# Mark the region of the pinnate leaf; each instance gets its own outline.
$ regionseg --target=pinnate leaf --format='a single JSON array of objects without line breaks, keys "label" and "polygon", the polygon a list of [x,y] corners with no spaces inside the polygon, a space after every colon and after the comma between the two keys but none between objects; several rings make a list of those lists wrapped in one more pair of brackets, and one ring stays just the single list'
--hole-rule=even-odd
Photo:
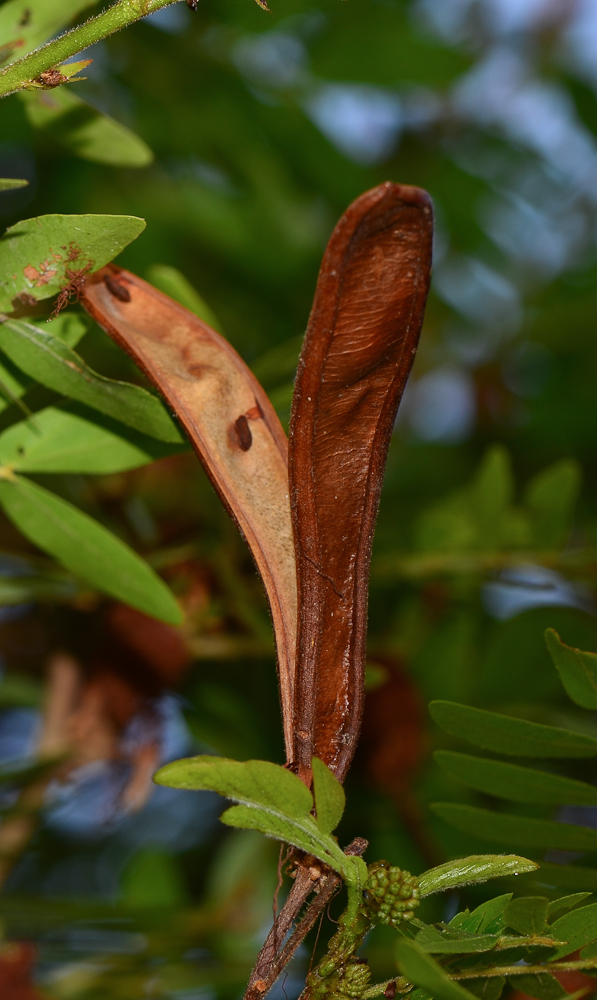
[{"label": "pinnate leaf", "polygon": [[544,931],[547,923],[549,901],[546,897],[538,896],[528,896],[512,899],[504,911],[505,925],[523,935],[529,935],[539,934]]},{"label": "pinnate leaf", "polygon": [[10,479],[0,479],[0,504],[8,516],[32,542],[53,556],[74,573],[86,580],[94,587],[123,601],[152,616],[174,624],[181,623],[181,613],[172,593],[144,561],[118,538],[80,510],[26,478],[15,477]]},{"label": "pinnate leaf", "polygon": [[585,735],[556,727],[548,726],[448,701],[438,700],[430,703],[429,710],[435,722],[448,732],[485,749],[504,754],[530,757],[577,758],[597,756],[597,740]]},{"label": "pinnate leaf", "polygon": [[58,294],[71,280],[73,272],[94,271],[109,262],[143,231],[145,224],[144,219],[128,216],[90,215],[47,215],[19,222],[7,229],[0,241],[0,310],[10,312],[17,297],[24,294],[38,301]]},{"label": "pinnate leaf", "polygon": [[513,855],[473,855],[466,858],[447,862],[423,873],[419,878],[419,886],[422,896],[468,884],[483,882],[493,878],[519,874],[532,871],[539,867],[536,863],[527,859]]},{"label": "pinnate leaf", "polygon": [[563,685],[569,697],[581,707],[593,710],[597,708],[597,654],[590,652],[585,652],[564,644],[555,630],[547,628],[545,635],[547,646],[561,679]]},{"label": "pinnate leaf", "polygon": [[495,842],[535,848],[556,848],[566,850],[590,851],[597,850],[597,830],[587,827],[571,824],[494,812],[476,807],[450,803],[435,803],[431,807],[444,821],[465,833]]},{"label": "pinnate leaf", "polygon": [[35,414],[33,418],[19,422],[0,434],[0,464],[6,466],[17,472],[111,474],[139,467],[179,450],[178,446],[166,444],[140,434],[106,418],[94,419],[94,412],[76,404],[70,404],[60,407],[49,407]]},{"label": "pinnate leaf", "polygon": [[181,434],[160,400],[140,387],[128,383],[107,379],[91,370],[80,357],[65,342],[48,331],[23,320],[5,319],[0,328],[0,349],[26,374],[52,389],[89,406],[146,434],[163,441],[178,443],[182,441]]},{"label": "pinnate leaf", "polygon": [[317,824],[322,832],[328,834],[334,830],[342,818],[345,806],[345,795],[342,787],[330,769],[320,760],[314,757],[312,761],[313,785],[316,810]]},{"label": "pinnate leaf", "polygon": [[397,947],[397,958],[400,971],[409,981],[426,990],[437,1000],[470,1000],[470,993],[447,975],[433,959],[414,942],[406,940],[400,940]]},{"label": "pinnate leaf", "polygon": [[597,804],[597,787],[583,782],[553,774],[512,764],[449,751],[437,751],[434,755],[437,762],[450,776],[483,793],[518,802],[550,803],[557,804]]}]

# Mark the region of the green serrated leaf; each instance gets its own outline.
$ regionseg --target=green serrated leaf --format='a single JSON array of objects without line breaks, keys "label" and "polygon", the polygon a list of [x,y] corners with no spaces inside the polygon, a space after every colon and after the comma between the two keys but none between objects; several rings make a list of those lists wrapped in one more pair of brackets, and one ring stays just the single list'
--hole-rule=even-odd
[{"label": "green serrated leaf", "polygon": [[557,848],[565,850],[597,850],[597,830],[587,827],[495,812],[475,807],[451,803],[436,803],[431,805],[432,810],[446,822],[465,833],[495,842],[537,848]]},{"label": "green serrated leaf", "polygon": [[13,58],[21,57],[47,40],[61,29],[67,26],[79,13],[93,5],[96,0],[51,0],[7,0],[0,9],[0,45],[6,45],[12,42],[16,43]]},{"label": "green serrated leaf", "polygon": [[396,951],[398,964],[400,971],[409,981],[426,990],[437,1000],[470,1000],[471,994],[456,982],[451,980],[448,976],[435,961],[412,941],[399,940]]},{"label": "green serrated leaf", "polygon": [[597,708],[597,654],[590,652],[584,652],[563,643],[555,630],[547,628],[545,635],[547,646],[561,679],[563,685],[568,695],[574,702],[582,707],[593,710]]},{"label": "green serrated leaf", "polygon": [[0,241],[0,311],[9,312],[20,295],[25,295],[38,301],[57,295],[72,279],[73,272],[94,271],[109,262],[142,232],[145,227],[144,219],[127,216],[95,215],[56,215],[42,216],[17,223],[6,230]]},{"label": "green serrated leaf", "polygon": [[422,897],[441,891],[463,885],[483,882],[493,878],[515,875],[536,870],[539,866],[533,861],[514,855],[473,855],[466,858],[447,862],[437,867],[424,872],[419,878],[419,887]]},{"label": "green serrated leaf", "polygon": [[17,189],[28,185],[30,181],[23,179],[0,178],[0,191]]},{"label": "green serrated leaf", "polygon": [[448,732],[487,750],[512,756],[566,758],[591,757],[597,755],[597,740],[583,734],[527,721],[448,701],[438,701],[430,702],[429,710],[435,722]]},{"label": "green serrated leaf", "polygon": [[584,891],[576,893],[554,900],[549,903],[548,918],[550,922],[557,918],[559,914],[567,911],[575,907],[590,897],[593,893]]},{"label": "green serrated leaf", "polygon": [[179,443],[183,440],[177,427],[160,400],[138,386],[105,378],[94,372],[68,345],[48,331],[25,321],[6,319],[0,326],[0,349],[26,374],[52,389],[95,409],[145,434],[166,442]]},{"label": "green serrated leaf", "polygon": [[415,942],[423,951],[433,954],[471,954],[487,952],[494,949],[498,941],[498,935],[462,934],[449,935],[445,932],[441,932],[433,927],[427,926],[416,935]]},{"label": "green serrated leaf", "polygon": [[226,811],[220,819],[228,825],[258,830],[265,834],[287,842],[309,852],[341,872],[355,859],[347,858],[331,837],[323,834],[310,814],[313,807],[313,798],[304,784],[289,770],[266,761],[249,761],[242,763],[221,758],[202,755],[170,763],[159,769],[154,778],[157,783],[172,787],[199,790],[211,790],[242,804]]},{"label": "green serrated leaf", "polygon": [[154,617],[175,624],[179,624],[182,618],[180,610],[171,592],[144,560],[106,529],[75,507],[25,478],[16,477],[10,480],[0,479],[0,502],[5,512],[27,538],[60,561],[63,565],[98,589],[119,599]]},{"label": "green serrated leaf", "polygon": [[433,756],[445,772],[457,780],[483,793],[518,802],[550,803],[557,804],[597,804],[597,787],[583,782],[542,771],[508,763],[480,758],[466,754],[448,751],[437,751]]},{"label": "green serrated leaf", "polygon": [[341,820],[345,807],[345,795],[342,787],[330,769],[315,756],[312,760],[313,784],[317,825],[323,833],[328,834],[332,832]]},{"label": "green serrated leaf", "polygon": [[59,143],[75,155],[87,160],[113,166],[138,168],[148,166],[153,160],[153,152],[142,139],[125,126],[91,106],[65,85],[50,91],[22,92],[18,95],[24,103],[27,116],[32,126],[46,132],[51,139]]},{"label": "green serrated leaf", "polygon": [[147,269],[147,281],[198,316],[202,320],[218,332],[222,332],[221,326],[215,314],[183,274],[174,267],[160,264],[156,264]]},{"label": "green serrated leaf", "polygon": [[535,934],[539,934],[545,930],[547,922],[549,901],[546,897],[538,896],[525,896],[512,899],[503,913],[505,925],[523,935],[531,936]]},{"label": "green serrated leaf", "polygon": [[512,976],[510,980],[510,984],[514,990],[518,990],[524,994],[542,1000],[560,1000],[568,995],[554,975],[547,973],[532,974],[532,975],[527,974]]},{"label": "green serrated leaf", "polygon": [[17,472],[48,473],[112,474],[143,466],[157,459],[178,452],[180,448],[145,436],[105,417],[95,418],[93,411],[73,403],[58,407],[49,407],[35,414],[33,419],[17,423],[0,435],[0,464]]},{"label": "green serrated leaf", "polygon": [[597,939],[597,902],[569,912],[555,921],[550,927],[550,934],[560,940],[566,941],[567,944],[559,946],[551,957],[554,961],[590,944]]}]

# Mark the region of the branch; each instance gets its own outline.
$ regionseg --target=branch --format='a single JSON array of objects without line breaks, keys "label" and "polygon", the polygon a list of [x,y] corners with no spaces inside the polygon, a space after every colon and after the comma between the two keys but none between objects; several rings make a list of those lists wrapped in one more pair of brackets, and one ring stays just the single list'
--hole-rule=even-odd
[{"label": "branch", "polygon": [[67,59],[124,27],[178,0],[120,0],[105,11],[63,34],[8,65],[0,71],[0,98],[23,89],[39,78],[41,74],[54,68]]}]

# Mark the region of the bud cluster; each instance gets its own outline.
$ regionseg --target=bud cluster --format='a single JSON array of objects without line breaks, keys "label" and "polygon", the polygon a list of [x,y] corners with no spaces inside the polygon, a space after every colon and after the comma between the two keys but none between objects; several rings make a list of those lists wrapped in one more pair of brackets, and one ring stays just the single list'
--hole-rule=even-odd
[{"label": "bud cluster", "polygon": [[414,909],[419,905],[420,897],[417,878],[409,873],[380,860],[369,866],[369,874],[365,888],[365,898],[367,906],[375,922],[397,926],[400,922],[412,919]]}]

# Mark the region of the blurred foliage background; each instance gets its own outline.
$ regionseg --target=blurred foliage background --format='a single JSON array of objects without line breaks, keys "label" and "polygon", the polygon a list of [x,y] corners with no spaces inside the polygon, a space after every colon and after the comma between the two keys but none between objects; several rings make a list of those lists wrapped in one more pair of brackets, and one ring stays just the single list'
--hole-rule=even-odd
[{"label": "blurred foliage background", "polygon": [[[108,142],[75,152],[68,134],[49,127],[16,95],[0,103],[0,176],[28,178],[29,188],[0,194],[3,225],[44,213],[120,213],[144,217],[148,227],[117,261],[200,311],[207,302],[223,331],[261,380],[287,424],[294,371],[325,243],[338,216],[355,196],[386,179],[423,186],[434,198],[436,217],[434,282],[420,349],[392,441],[372,563],[367,704],[362,742],[350,776],[342,839],[367,836],[370,861],[381,856],[414,872],[465,853],[510,848],[452,828],[429,808],[436,799],[503,808],[498,800],[465,789],[433,763],[433,748],[463,748],[431,722],[425,704],[441,697],[597,735],[595,715],[576,709],[565,695],[542,637],[553,626],[568,644],[597,651],[597,410],[597,6],[593,0],[320,0],[273,0],[270,14],[248,0],[202,0],[196,15],[179,2],[86,52],[93,62],[75,93],[141,136],[137,167],[121,167]],[[38,997],[207,1000],[239,996],[270,919],[278,849],[258,836],[218,828],[216,797],[151,787],[151,773],[160,762],[205,749],[240,758],[283,759],[272,638],[264,595],[244,545],[191,452],[111,477],[45,476],[37,478],[103,522],[148,559],[174,589],[186,612],[186,625],[177,631],[91,593],[31,547],[3,516],[0,526],[0,589],[2,810],[0,915],[7,938],[0,954],[0,984],[19,1000]],[[105,375],[141,381],[130,361],[95,327],[78,346],[87,363]],[[551,850],[546,859],[580,865],[578,877],[540,887],[543,894],[597,888],[596,857]],[[375,976],[393,974],[391,943],[380,928],[369,946]],[[310,956],[303,948],[274,999],[297,996]],[[427,905],[428,920],[487,897],[479,890]],[[41,740],[56,756],[49,773],[27,769]],[[597,826],[595,806],[574,809],[574,823]],[[564,772],[595,781],[591,763],[575,762]],[[567,818],[552,807],[536,806],[530,816]]]}]

